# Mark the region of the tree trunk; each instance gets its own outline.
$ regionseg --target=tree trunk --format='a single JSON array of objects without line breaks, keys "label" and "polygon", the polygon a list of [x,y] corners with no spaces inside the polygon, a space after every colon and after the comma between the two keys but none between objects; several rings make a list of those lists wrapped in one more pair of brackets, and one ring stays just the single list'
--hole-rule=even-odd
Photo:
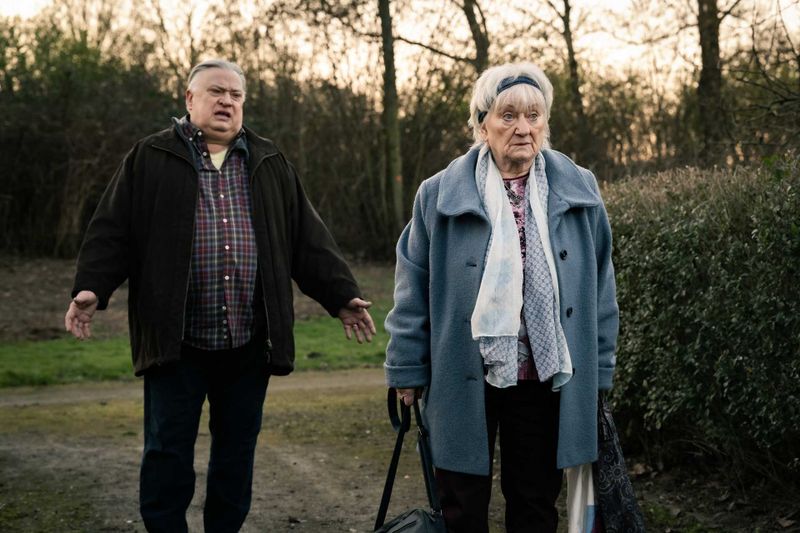
[{"label": "tree trunk", "polygon": [[382,40],[382,48],[384,67],[384,80],[383,113],[382,118],[386,141],[387,169],[391,184],[394,229],[399,234],[405,225],[405,220],[403,196],[403,186],[402,165],[398,116],[398,99],[396,86],[392,26],[390,7],[390,0],[378,0],[379,14],[381,20]]},{"label": "tree trunk", "polygon": [[703,152],[700,159],[708,163],[718,159],[719,143],[723,137],[724,117],[724,109],[722,103],[721,89],[722,85],[720,63],[719,34],[720,21],[717,0],[698,0],[698,25],[702,64],[697,92],[698,96],[700,129],[703,140]]},{"label": "tree trunk", "polygon": [[[464,0],[462,8],[467,20],[476,48],[476,55],[473,64],[478,74],[482,73],[488,66],[489,60],[489,40],[483,17],[480,11],[480,7],[475,0]],[[478,21],[476,10],[481,16],[481,22]]]},{"label": "tree trunk", "polygon": [[571,106],[575,115],[578,132],[576,136],[576,156],[586,160],[595,161],[591,143],[591,135],[580,91],[581,82],[575,52],[571,24],[571,6],[569,0],[564,0],[564,13],[559,13],[563,24],[563,35],[567,50],[567,62],[569,78],[569,95]]}]

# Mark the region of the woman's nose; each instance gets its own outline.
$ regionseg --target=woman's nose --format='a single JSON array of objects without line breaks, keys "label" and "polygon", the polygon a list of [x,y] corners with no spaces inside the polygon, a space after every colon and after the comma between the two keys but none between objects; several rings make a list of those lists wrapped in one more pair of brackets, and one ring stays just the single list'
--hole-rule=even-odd
[{"label": "woman's nose", "polygon": [[520,114],[522,115],[518,116],[515,124],[515,133],[519,135],[528,135],[531,130],[531,124],[529,123],[525,114]]}]

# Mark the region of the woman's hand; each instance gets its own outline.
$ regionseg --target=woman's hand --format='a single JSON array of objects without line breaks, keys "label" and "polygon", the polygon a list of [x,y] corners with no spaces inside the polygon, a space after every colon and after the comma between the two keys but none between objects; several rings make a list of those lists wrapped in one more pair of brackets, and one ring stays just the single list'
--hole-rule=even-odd
[{"label": "woman's hand", "polygon": [[415,399],[420,399],[422,392],[422,388],[408,388],[406,389],[396,389],[397,397],[407,406],[411,406]]}]

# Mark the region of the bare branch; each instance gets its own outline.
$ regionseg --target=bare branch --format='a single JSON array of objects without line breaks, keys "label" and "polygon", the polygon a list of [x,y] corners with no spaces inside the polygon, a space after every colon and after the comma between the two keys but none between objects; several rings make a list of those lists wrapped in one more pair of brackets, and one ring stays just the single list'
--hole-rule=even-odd
[{"label": "bare branch", "polygon": [[783,14],[783,10],[780,2],[777,2],[778,12],[780,21],[782,26],[787,40],[790,46],[792,52],[799,67],[800,65],[800,51],[795,45],[791,38],[791,34],[786,24],[785,18]]},{"label": "bare branch", "polygon": [[399,36],[395,36],[395,40],[408,44],[420,47],[447,58],[461,62],[473,63],[474,59],[469,57],[459,56],[449,53],[424,43],[416,41]]},{"label": "bare branch", "polygon": [[662,32],[664,33],[656,34],[641,40],[631,39],[624,37],[622,37],[613,32],[609,32],[615,39],[626,44],[633,45],[652,45],[671,38],[677,34],[697,26],[695,23],[685,22],[673,30]]},{"label": "bare branch", "polygon": [[564,15],[562,13],[557,7],[552,0],[546,0],[546,2],[552,10],[556,13],[559,18],[563,20]]},{"label": "bare branch", "polygon": [[718,19],[720,22],[733,13],[734,9],[741,3],[741,0],[734,0],[732,4],[726,9],[720,13]]}]

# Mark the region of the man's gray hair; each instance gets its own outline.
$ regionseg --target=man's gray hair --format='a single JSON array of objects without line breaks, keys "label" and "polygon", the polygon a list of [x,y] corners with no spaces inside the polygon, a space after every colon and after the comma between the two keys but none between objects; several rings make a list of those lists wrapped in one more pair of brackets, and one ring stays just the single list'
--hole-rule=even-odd
[{"label": "man's gray hair", "polygon": [[[470,116],[468,124],[473,130],[474,147],[481,146],[484,142],[481,132],[481,121],[478,116],[482,113],[488,114],[494,111],[498,101],[503,102],[509,98],[520,102],[527,107],[535,107],[539,112],[544,113],[547,123],[543,148],[549,148],[549,120],[553,97],[553,87],[548,78],[538,66],[529,62],[509,63],[489,68],[483,72],[476,82],[470,104]],[[498,88],[503,81],[509,78],[514,79],[524,76],[535,81],[539,85],[538,89],[529,84],[522,83],[512,86],[501,93],[502,97],[498,99]]]},{"label": "man's gray hair", "polygon": [[243,92],[246,94],[246,83],[245,76],[241,68],[236,64],[227,60],[217,59],[209,59],[211,60],[206,60],[194,66],[190,72],[187,83],[187,87],[191,88],[193,82],[197,75],[203,71],[215,68],[229,70],[235,72],[241,80]]}]

